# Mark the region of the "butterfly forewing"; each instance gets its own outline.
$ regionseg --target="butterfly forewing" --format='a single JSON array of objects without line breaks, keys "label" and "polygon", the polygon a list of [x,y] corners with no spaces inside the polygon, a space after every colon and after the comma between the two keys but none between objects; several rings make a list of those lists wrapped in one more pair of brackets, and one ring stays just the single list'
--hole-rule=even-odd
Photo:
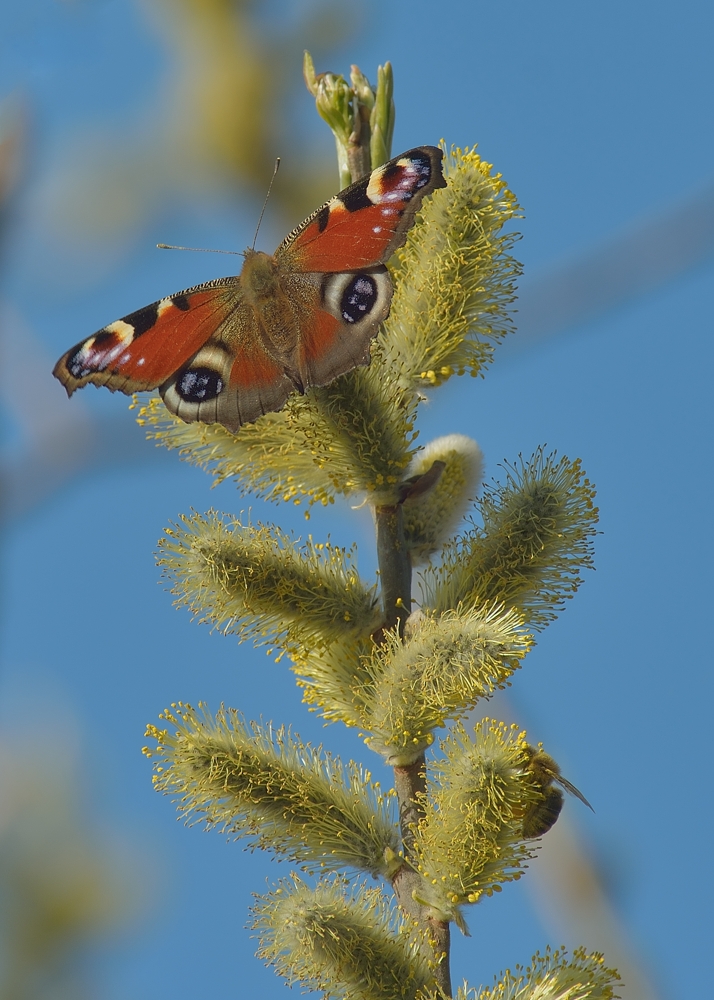
[{"label": "butterfly forewing", "polygon": [[66,352],[56,364],[53,373],[65,386],[69,395],[90,382],[127,393],[157,388],[182,366],[212,335],[236,306],[237,278],[226,278],[199,285],[153,303],[112,323]]},{"label": "butterfly forewing", "polygon": [[355,270],[386,262],[404,242],[423,198],[436,188],[445,186],[441,164],[443,153],[437,147],[419,147],[409,151],[383,165],[335,196],[288,236],[276,252],[276,260],[286,259],[293,269],[327,272]]}]

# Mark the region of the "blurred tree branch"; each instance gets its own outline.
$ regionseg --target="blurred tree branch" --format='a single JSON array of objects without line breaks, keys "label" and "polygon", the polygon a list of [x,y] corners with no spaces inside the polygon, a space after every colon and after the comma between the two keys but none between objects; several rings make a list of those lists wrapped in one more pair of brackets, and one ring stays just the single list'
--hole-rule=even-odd
[{"label": "blurred tree branch", "polygon": [[168,50],[168,73],[143,109],[136,109],[130,126],[109,122],[85,131],[74,143],[71,158],[64,169],[61,195],[56,201],[58,227],[83,239],[127,234],[159,209],[168,197],[222,189],[239,198],[263,196],[276,156],[280,155],[290,163],[290,184],[277,184],[270,202],[290,226],[326,197],[332,185],[332,172],[303,130],[313,125],[300,117],[290,84],[301,64],[303,47],[308,40],[320,50],[347,38],[352,23],[344,9],[330,0],[324,0],[277,23],[263,24],[258,0],[147,0],[144,8],[162,46]]}]

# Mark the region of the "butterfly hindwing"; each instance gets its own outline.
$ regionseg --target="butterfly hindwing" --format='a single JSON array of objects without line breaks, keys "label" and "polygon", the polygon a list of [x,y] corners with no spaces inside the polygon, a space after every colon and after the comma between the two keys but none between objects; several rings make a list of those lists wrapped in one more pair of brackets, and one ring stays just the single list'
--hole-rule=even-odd
[{"label": "butterfly hindwing", "polygon": [[302,329],[299,347],[302,368],[308,373],[308,385],[322,387],[357,366],[368,365],[370,361],[370,341],[389,312],[393,289],[386,267],[379,265],[357,272],[341,272],[322,275],[320,308]]},{"label": "butterfly hindwing", "polygon": [[284,364],[271,355],[264,347],[255,312],[242,302],[227,318],[206,344],[175,374],[160,386],[161,396],[169,410],[187,422],[219,423],[235,433],[242,424],[252,422],[265,413],[279,410],[296,386],[286,374]]}]

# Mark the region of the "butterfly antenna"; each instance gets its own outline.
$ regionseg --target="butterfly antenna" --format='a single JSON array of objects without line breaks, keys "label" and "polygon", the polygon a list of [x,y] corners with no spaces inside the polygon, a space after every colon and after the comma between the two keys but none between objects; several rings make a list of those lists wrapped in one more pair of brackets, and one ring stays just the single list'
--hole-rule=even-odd
[{"label": "butterfly antenna", "polygon": [[262,220],[273,185],[280,166],[280,157],[277,157],[275,163],[274,170],[263,205],[259,218],[251,250],[255,250],[255,245]]},{"label": "butterfly antenna", "polygon": [[185,247],[183,246],[169,245],[160,243],[155,246],[161,249],[186,250],[196,252],[202,252],[219,253],[239,255],[243,255],[243,251],[230,251],[218,249]]}]

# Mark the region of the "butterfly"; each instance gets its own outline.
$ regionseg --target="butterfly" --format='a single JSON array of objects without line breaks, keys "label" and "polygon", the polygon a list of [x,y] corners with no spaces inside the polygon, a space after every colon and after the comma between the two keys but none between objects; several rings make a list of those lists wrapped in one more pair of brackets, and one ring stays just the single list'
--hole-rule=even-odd
[{"label": "butterfly", "polygon": [[325,385],[357,366],[370,364],[370,341],[389,312],[393,288],[385,263],[403,243],[425,196],[444,184],[441,149],[425,145],[408,151],[379,167],[332,198],[288,235],[272,256],[249,248],[239,275],[216,279],[163,298],[106,326],[65,353],[52,371],[70,394],[90,383],[128,394],[158,388],[166,407],[185,422],[219,423],[233,433],[268,412],[281,410],[290,394]]}]

